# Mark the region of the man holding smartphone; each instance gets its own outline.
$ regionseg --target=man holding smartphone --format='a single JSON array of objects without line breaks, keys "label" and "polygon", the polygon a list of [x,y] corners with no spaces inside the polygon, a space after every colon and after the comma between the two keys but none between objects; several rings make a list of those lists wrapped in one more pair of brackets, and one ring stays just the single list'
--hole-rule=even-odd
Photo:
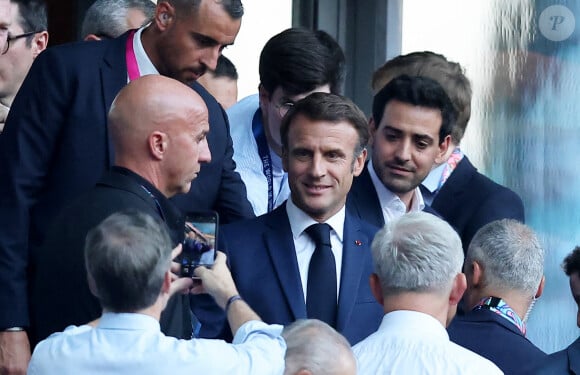
[{"label": "man holding smartphone", "polygon": [[28,371],[29,375],[124,374],[173,374],[184,372],[215,374],[250,374],[254,375],[281,374],[284,367],[285,342],[281,336],[282,326],[265,325],[246,303],[236,297],[238,293],[226,264],[224,254],[220,252],[212,269],[201,267],[194,272],[204,285],[193,288],[193,292],[208,292],[224,310],[235,335],[235,345],[215,340],[179,340],[163,335],[159,329],[160,315],[171,295],[192,288],[191,278],[177,278],[170,270],[171,259],[177,255],[179,246],[172,252],[171,239],[164,223],[147,214],[134,211],[113,214],[88,233],[85,248],[85,258],[90,287],[103,306],[103,314],[92,329],[89,325],[70,327],[38,344],[32,357]]},{"label": "man holding smartphone", "polygon": [[[111,214],[121,210],[132,209],[146,213],[165,222],[169,229],[174,246],[182,242],[184,235],[184,223],[181,213],[169,199],[176,194],[187,192],[200,170],[201,165],[210,161],[211,157],[206,138],[209,128],[207,107],[199,95],[178,81],[158,75],[148,75],[133,81],[120,91],[111,107],[108,130],[116,151],[114,167],[102,177],[95,187],[79,198],[61,212],[54,222],[45,224],[49,226],[47,238],[39,252],[32,255],[31,328],[31,339],[34,343],[72,324],[79,325],[95,319],[102,314],[99,301],[91,294],[87,283],[82,250],[87,232]],[[186,296],[179,295],[171,300],[161,317],[161,330],[168,335],[180,338],[190,338],[192,330],[189,308]]]}]

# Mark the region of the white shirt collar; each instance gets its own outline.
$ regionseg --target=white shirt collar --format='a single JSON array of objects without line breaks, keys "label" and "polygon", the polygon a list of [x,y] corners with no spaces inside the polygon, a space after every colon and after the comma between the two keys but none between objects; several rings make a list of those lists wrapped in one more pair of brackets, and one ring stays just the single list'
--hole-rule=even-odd
[{"label": "white shirt collar", "polygon": [[[367,167],[372,181],[380,201],[383,211],[392,209],[396,206],[406,207],[405,205],[399,197],[384,186],[384,185],[377,175],[373,167],[372,158],[368,163]],[[411,202],[411,206],[408,212],[420,211],[424,209],[425,205],[419,186],[417,186],[414,190],[413,198]]]},{"label": "white shirt collar", "polygon": [[133,47],[139,70],[141,76],[149,75],[153,74],[158,76],[159,72],[153,64],[145,51],[141,40],[141,36],[143,31],[146,27],[141,27],[135,34],[133,40]]},{"label": "white shirt collar", "polygon": [[433,194],[438,188],[439,183],[441,180],[442,175],[448,163],[444,163],[431,170],[427,177],[423,180],[422,185],[426,188]]},{"label": "white shirt collar", "polygon": [[[294,240],[294,241],[303,233],[305,229],[314,224],[319,223],[295,205],[290,197],[286,203],[286,209],[290,224]],[[338,237],[341,242],[343,239],[343,235],[345,216],[345,207],[343,206],[338,212],[327,220],[326,223],[329,224]]]}]

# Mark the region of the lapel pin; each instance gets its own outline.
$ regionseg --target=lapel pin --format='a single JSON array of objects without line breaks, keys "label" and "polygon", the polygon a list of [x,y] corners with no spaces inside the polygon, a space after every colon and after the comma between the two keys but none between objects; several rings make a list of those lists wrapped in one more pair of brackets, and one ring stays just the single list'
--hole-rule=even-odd
[{"label": "lapel pin", "polygon": [[354,242],[356,246],[361,246],[362,244],[363,243],[359,240],[355,240]]}]

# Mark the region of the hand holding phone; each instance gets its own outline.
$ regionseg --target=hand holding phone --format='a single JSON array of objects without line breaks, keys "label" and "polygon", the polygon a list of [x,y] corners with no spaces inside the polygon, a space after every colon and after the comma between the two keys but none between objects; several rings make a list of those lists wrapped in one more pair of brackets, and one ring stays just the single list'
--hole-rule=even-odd
[{"label": "hand holding phone", "polygon": [[183,244],[181,263],[181,276],[186,277],[195,278],[193,270],[200,266],[211,268],[214,263],[216,254],[215,247],[217,239],[218,225],[218,214],[212,210],[205,212],[196,212],[187,214],[185,222],[185,237]]}]

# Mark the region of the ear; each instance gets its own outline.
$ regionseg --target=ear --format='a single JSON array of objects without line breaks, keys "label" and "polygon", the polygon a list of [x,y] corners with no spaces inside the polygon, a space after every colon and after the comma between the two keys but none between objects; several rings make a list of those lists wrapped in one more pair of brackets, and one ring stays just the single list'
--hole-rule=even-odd
[{"label": "ear", "polygon": [[171,25],[175,19],[175,10],[173,6],[166,1],[158,1],[158,2],[154,17],[152,21],[155,25],[160,31],[164,31],[168,29]]},{"label": "ear", "polygon": [[364,168],[367,155],[367,148],[363,149],[361,153],[355,158],[353,168],[353,174],[355,177],[360,175],[362,171]]},{"label": "ear", "polygon": [[49,35],[47,31],[41,31],[43,32],[36,33],[32,41],[32,46],[33,58],[35,58],[43,51],[47,48]]},{"label": "ear", "polygon": [[148,139],[150,152],[153,157],[158,160],[162,160],[167,149],[168,145],[167,134],[159,131],[155,131],[150,134]]},{"label": "ear", "polygon": [[165,273],[161,291],[162,294],[169,294],[170,292],[172,276],[171,275],[171,271],[169,270]]},{"label": "ear", "polygon": [[465,274],[459,272],[454,279],[453,283],[449,297],[449,306],[456,306],[461,299],[467,287]]},{"label": "ear", "polygon": [[470,266],[469,264],[470,269],[466,270],[466,274],[469,282],[468,282],[472,287],[477,288],[482,284],[483,280],[483,270],[482,268],[477,261],[473,261]]},{"label": "ear", "polygon": [[447,160],[445,157],[449,148],[449,147],[451,140],[451,136],[447,135],[439,145],[439,150],[437,155],[435,159],[435,164],[440,164],[446,161]]},{"label": "ear", "polygon": [[369,278],[369,282],[371,291],[376,301],[382,306],[384,302],[384,298],[382,288],[380,284],[380,281],[378,277],[375,273],[372,273]]},{"label": "ear", "polygon": [[100,41],[101,39],[101,38],[93,34],[87,34],[89,35],[85,36],[84,41]]},{"label": "ear", "polygon": [[260,108],[262,111],[263,115],[267,112],[267,108],[270,104],[270,93],[266,90],[262,84],[260,84],[259,87],[259,104]]},{"label": "ear", "polygon": [[545,284],[545,276],[542,276],[542,278],[538,287],[538,289],[535,295],[535,298],[540,298],[543,293],[544,288]]},{"label": "ear", "polygon": [[94,296],[98,298],[100,298],[99,297],[94,279],[89,275],[87,275],[87,278],[89,289]]},{"label": "ear", "polygon": [[374,142],[376,130],[376,125],[373,116],[371,115],[370,119],[369,117],[369,122],[368,124],[370,137],[369,138],[369,145],[372,146]]}]

